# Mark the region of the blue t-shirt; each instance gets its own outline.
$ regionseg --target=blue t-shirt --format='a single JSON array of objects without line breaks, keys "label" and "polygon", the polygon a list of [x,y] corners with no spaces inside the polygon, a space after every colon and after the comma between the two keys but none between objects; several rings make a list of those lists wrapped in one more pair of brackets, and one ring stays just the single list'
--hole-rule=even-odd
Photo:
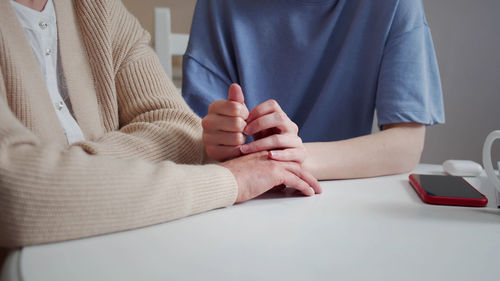
[{"label": "blue t-shirt", "polygon": [[428,125],[444,122],[444,114],[440,78],[431,35],[425,17],[421,0],[202,0],[197,3],[192,26],[189,45],[183,60],[183,95],[194,111],[202,117],[206,115],[210,103],[219,99],[226,99],[230,83],[239,83],[242,87],[249,110],[268,99],[276,99],[285,112],[300,128],[299,135],[305,141],[331,141],[351,138],[371,133],[374,113],[376,109],[379,126],[393,123],[416,122]]}]

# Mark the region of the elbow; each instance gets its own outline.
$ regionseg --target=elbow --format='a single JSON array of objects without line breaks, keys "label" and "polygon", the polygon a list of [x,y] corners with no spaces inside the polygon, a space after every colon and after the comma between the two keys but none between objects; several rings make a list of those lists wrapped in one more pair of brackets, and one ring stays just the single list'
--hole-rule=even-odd
[{"label": "elbow", "polygon": [[401,147],[399,160],[398,162],[399,169],[399,173],[406,173],[410,172],[415,169],[420,162],[421,156],[423,152],[424,146],[424,140],[423,138],[420,140],[416,140],[408,142],[402,147]]},{"label": "elbow", "polygon": [[404,159],[405,159],[404,163],[401,163],[401,167],[402,169],[401,173],[406,173],[410,172],[415,169],[420,162],[421,155],[423,151],[423,145],[421,148],[417,148],[413,151],[409,151]]},{"label": "elbow", "polygon": [[415,169],[420,162],[421,156],[424,148],[425,136],[425,125],[417,123],[405,123],[403,124],[396,124],[390,125],[385,128],[392,132],[391,136],[396,153],[397,151],[396,159],[392,158],[394,162],[394,173],[407,173]]}]

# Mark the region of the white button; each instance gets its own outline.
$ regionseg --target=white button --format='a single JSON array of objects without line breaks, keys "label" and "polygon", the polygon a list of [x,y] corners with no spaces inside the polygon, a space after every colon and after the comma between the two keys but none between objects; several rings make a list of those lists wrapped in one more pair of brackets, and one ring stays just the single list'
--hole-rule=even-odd
[{"label": "white button", "polygon": [[49,49],[46,49],[45,55],[48,56],[50,56],[52,53],[52,49],[48,48]]},{"label": "white button", "polygon": [[48,23],[44,21],[40,21],[39,24],[39,26],[42,30],[47,28],[48,27]]},{"label": "white button", "polygon": [[62,110],[64,106],[64,102],[63,101],[59,101],[59,102],[55,104],[57,110],[61,111]]}]

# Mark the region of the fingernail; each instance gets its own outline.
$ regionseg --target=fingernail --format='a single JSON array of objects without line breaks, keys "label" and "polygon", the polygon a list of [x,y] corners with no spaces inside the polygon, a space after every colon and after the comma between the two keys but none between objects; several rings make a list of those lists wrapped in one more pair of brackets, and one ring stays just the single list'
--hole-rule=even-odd
[{"label": "fingernail", "polygon": [[269,151],[269,157],[276,160],[280,159],[280,152],[278,151]]},{"label": "fingernail", "polygon": [[314,195],[315,193],[314,189],[311,187],[310,186],[311,195]]}]

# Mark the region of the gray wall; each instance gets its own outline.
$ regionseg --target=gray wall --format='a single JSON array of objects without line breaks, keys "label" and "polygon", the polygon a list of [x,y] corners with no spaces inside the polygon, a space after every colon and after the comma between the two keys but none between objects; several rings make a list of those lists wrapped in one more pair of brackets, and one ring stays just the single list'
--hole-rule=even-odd
[{"label": "gray wall", "polygon": [[[426,143],[421,162],[430,163],[441,163],[447,159],[468,159],[481,162],[482,144],[488,133],[495,129],[500,130],[500,0],[424,0],[424,5],[436,48],[443,86],[445,110],[446,114],[446,124],[430,127],[427,131]],[[500,161],[500,140],[494,144],[493,160]]]}]

